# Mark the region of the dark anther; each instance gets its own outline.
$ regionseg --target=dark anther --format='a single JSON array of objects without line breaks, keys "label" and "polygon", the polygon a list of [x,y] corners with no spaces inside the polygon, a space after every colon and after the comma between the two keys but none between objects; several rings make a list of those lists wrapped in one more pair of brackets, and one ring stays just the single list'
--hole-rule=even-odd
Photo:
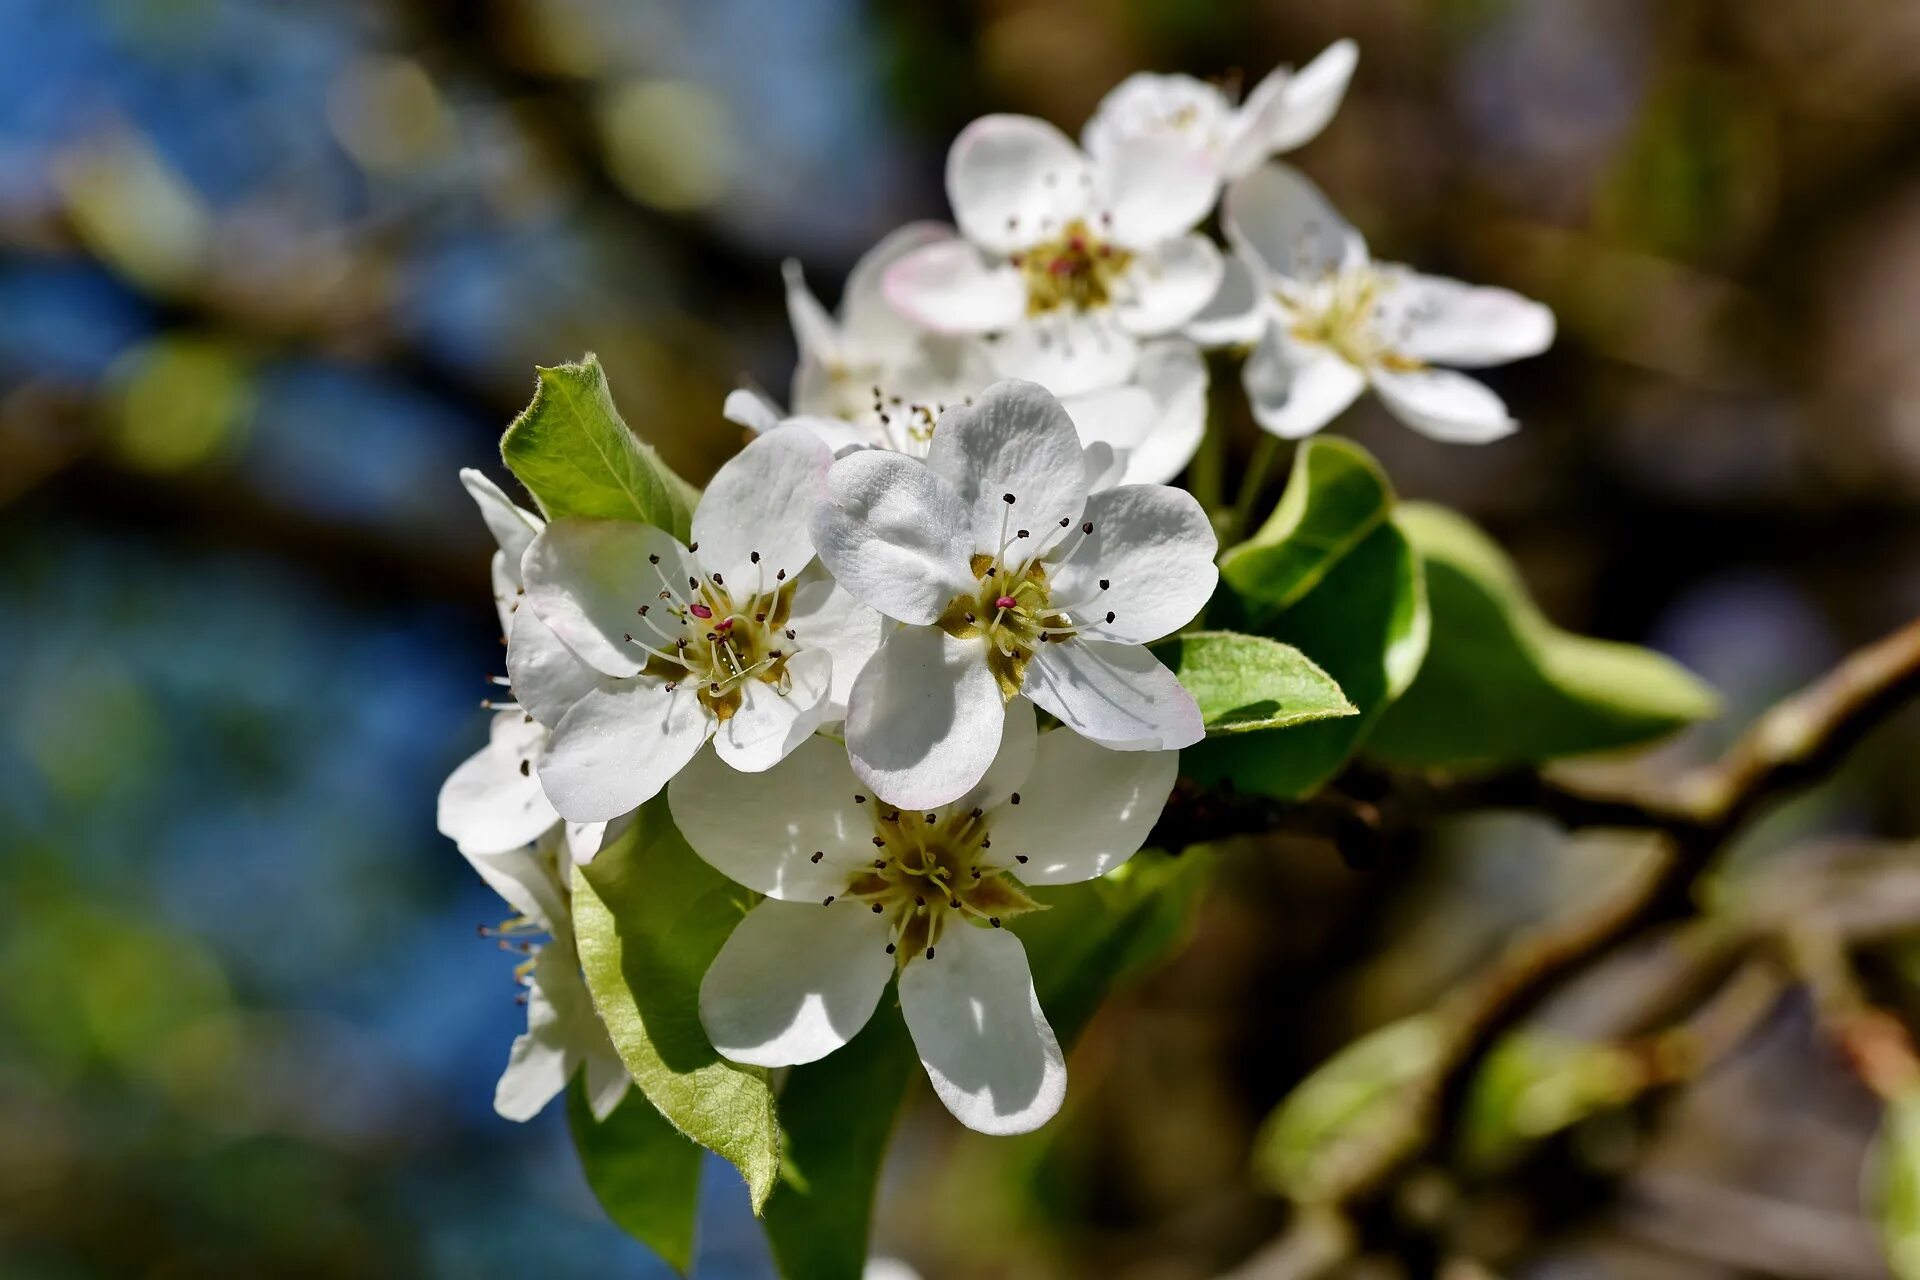
[{"label": "dark anther", "polygon": [[925,821],[930,824],[937,822],[937,815],[933,813],[927,813],[925,816]]},{"label": "dark anther", "polygon": [[786,570],[782,569],[776,572],[776,581],[784,581],[786,574]]},{"label": "dark anther", "polygon": [[716,585],[724,585],[722,574],[715,573],[711,575],[710,574],[712,582]]},{"label": "dark anther", "polygon": [[915,895],[915,904],[918,906],[924,907],[926,904],[925,898],[920,895]]},{"label": "dark anther", "polygon": [[639,616],[647,616],[650,606],[644,604],[638,607],[637,612]]},{"label": "dark anther", "polygon": [[895,944],[890,942],[890,943],[886,945],[885,952],[890,955],[896,953],[896,948]]},{"label": "dark anther", "polygon": [[1029,537],[1030,535],[1029,531],[1025,529],[1020,529],[1015,532],[1018,539],[1024,539]]},{"label": "dark anther", "polygon": [[1062,517],[1059,522],[1060,527],[1064,528],[1068,527],[1071,522],[1069,517]]},{"label": "dark anther", "polygon": [[874,914],[882,914],[884,911],[883,905],[877,902],[873,904],[871,909]]},{"label": "dark anther", "polygon": [[1021,803],[1021,796],[1017,791],[1010,794],[1010,803],[1016,806]]},{"label": "dark anther", "polygon": [[1093,530],[1093,524],[1090,522],[1084,522],[1081,527],[1083,534],[1090,534]]},{"label": "dark anther", "polygon": [[796,638],[796,632],[792,629],[785,629],[784,634],[787,639],[792,640]]},{"label": "dark anther", "polygon": [[760,562],[761,557],[759,551],[750,551],[750,562],[756,564]]},{"label": "dark anther", "polygon": [[929,946],[925,953],[926,958],[930,960],[935,956],[935,949],[933,946]]},{"label": "dark anther", "polygon": [[821,862],[824,856],[824,851],[815,851],[810,858],[810,862],[817,864]]},{"label": "dark anther", "polygon": [[1003,501],[1011,506],[1015,501],[1015,495],[1010,492],[1003,494]]},{"label": "dark anther", "polygon": [[866,803],[867,797],[863,794],[855,794],[854,799],[855,803]]},{"label": "dark anther", "polygon": [[700,545],[697,541],[689,545],[688,550],[691,552],[698,552]]},{"label": "dark anther", "polygon": [[823,905],[828,905],[830,906],[835,899],[835,895],[829,895],[823,900]]},{"label": "dark anther", "polygon": [[530,760],[523,759],[520,763],[519,771],[522,777],[530,776]]},{"label": "dark anther", "polygon": [[1001,921],[999,917],[995,916],[996,917],[989,917],[989,922],[992,927],[997,928],[1001,928]]},{"label": "dark anther", "polygon": [[1105,621],[1110,624],[1114,622],[1116,615],[1114,611],[1108,611],[1105,615]]},{"label": "dark anther", "polygon": [[883,837],[877,835],[872,838],[873,845],[877,848],[885,848],[885,841]]},{"label": "dark anther", "polygon": [[658,565],[660,562],[660,557],[656,554],[651,554],[649,557],[649,563],[653,565]]},{"label": "dark anther", "polygon": [[1023,865],[1027,863],[1029,859],[1027,855],[1016,855],[1016,862]]},{"label": "dark anther", "polygon": [[1110,585],[1110,579],[1104,579],[1099,580],[1099,589],[1106,590]]}]

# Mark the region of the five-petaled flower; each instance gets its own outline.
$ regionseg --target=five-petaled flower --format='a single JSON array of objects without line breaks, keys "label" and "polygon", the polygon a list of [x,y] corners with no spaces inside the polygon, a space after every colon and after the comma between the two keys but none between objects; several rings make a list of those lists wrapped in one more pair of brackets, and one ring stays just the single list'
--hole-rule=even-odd
[{"label": "five-petaled flower", "polygon": [[1211,299],[1222,275],[1221,257],[1209,239],[1192,231],[1215,203],[1211,168],[1201,155],[1175,138],[1123,138],[1104,156],[1090,158],[1054,126],[1028,117],[998,115],[979,119],[962,132],[948,155],[947,188],[961,236],[920,246],[895,261],[882,276],[886,296],[901,313],[938,332],[998,335],[987,349],[998,374],[1035,380],[1062,397],[1125,383],[1135,371],[1140,338],[1175,333]]},{"label": "five-petaled flower", "polygon": [[1118,750],[1170,750],[1196,743],[1205,732],[1194,700],[1144,645],[1185,625],[1209,599],[1217,579],[1215,535],[1203,510],[1187,492],[1159,485],[1127,485],[1090,492],[1085,453],[1060,402],[1035,384],[1008,380],[942,416],[925,460],[879,451],[849,453],[834,464],[812,526],[821,560],[845,589],[902,625],[889,633],[852,686],[846,724],[847,748],[856,772],[887,801],[912,808],[947,804],[976,786],[997,754],[1005,703],[1022,692],[1078,734]]},{"label": "five-petaled flower", "polygon": [[1289,439],[1314,433],[1344,410],[1371,384],[1389,410],[1408,425],[1436,439],[1477,444],[1509,434],[1516,425],[1501,399],[1483,384],[1444,366],[1480,367],[1536,355],[1551,345],[1556,325],[1549,309],[1508,290],[1475,286],[1371,261],[1363,237],[1342,219],[1308,178],[1275,162],[1230,185],[1223,201],[1223,227],[1239,258],[1218,295],[1192,329],[1205,341],[1258,343],[1242,374],[1255,417],[1267,431]]},{"label": "five-petaled flower", "polygon": [[764,771],[842,710],[851,682],[879,641],[880,619],[816,569],[807,525],[832,453],[816,437],[802,431],[775,431],[757,439],[718,471],[694,514],[690,547],[657,528],[628,522],[568,517],[550,523],[525,552],[526,602],[567,648],[596,671],[596,684],[558,719],[537,769],[547,795],[561,815],[583,822],[625,815],[653,796],[711,738],[721,759],[741,771]]},{"label": "five-petaled flower", "polygon": [[738,923],[705,975],[700,991],[700,1019],[717,1050],[736,1061],[774,1067],[815,1061],[845,1044],[868,1022],[896,969],[901,1010],[936,1092],[955,1116],[977,1131],[1022,1133],[1045,1123],[1059,1108],[1067,1083],[1064,1057],[1037,999],[1023,946],[1002,924],[1037,907],[1026,888],[1088,881],[1123,863],[1141,846],[1174,784],[1177,754],[1137,752],[1118,757],[1064,729],[1036,735],[1032,706],[1018,698],[1005,708],[998,757],[978,784],[948,805],[903,807],[887,803],[853,776],[837,744],[815,737],[770,771],[749,780],[703,758],[674,779],[667,794],[676,824],[699,855],[730,878],[767,896]]}]

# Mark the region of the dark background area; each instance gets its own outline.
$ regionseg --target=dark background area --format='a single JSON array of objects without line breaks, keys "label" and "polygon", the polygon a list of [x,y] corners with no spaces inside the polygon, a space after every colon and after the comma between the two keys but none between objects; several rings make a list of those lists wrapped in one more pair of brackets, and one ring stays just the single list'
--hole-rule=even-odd
[{"label": "dark background area", "polygon": [[[1532,294],[1561,317],[1551,353],[1490,377],[1525,424],[1516,438],[1475,450],[1426,442],[1364,404],[1338,426],[1378,452],[1405,494],[1459,505],[1497,533],[1556,622],[1672,652],[1723,690],[1729,711],[1660,757],[1700,759],[1760,706],[1920,610],[1920,10],[1904,0],[1391,0],[1204,5],[1171,0],[860,4],[852,0],[13,0],[0,7],[0,625],[9,690],[0,724],[0,1270],[11,1276],[659,1274],[660,1268],[602,1219],[578,1176],[558,1109],[521,1128],[491,1114],[492,1086],[519,1020],[509,962],[473,934],[504,911],[432,827],[439,780],[484,738],[484,678],[501,665],[485,574],[490,543],[454,471],[497,464],[497,432],[532,391],[532,367],[599,352],[627,421],[698,481],[739,443],[719,401],[744,376],[783,394],[792,359],[777,264],[796,255],[829,300],[858,252],[899,221],[943,214],[946,141],[981,111],[1030,111],[1074,131],[1107,88],[1139,68],[1253,80],[1349,35],[1363,50],[1354,89],[1329,131],[1296,156],[1385,257]],[[1069,1112],[1036,1138],[1004,1142],[961,1132],[920,1089],[900,1132],[879,1219],[879,1245],[944,1275],[1203,1277],[1244,1257],[1285,1218],[1245,1175],[1252,1126],[1302,1073],[1362,1030],[1427,1002],[1509,930],[1590,887],[1621,854],[1520,818],[1456,823],[1410,862],[1357,874],[1321,845],[1274,840],[1226,847],[1192,947],[1097,1018],[1074,1056]],[[1580,1191],[1515,1275],[1741,1276],[1740,1226],[1793,1210],[1809,1276],[1878,1275],[1870,1234],[1853,1216],[1872,1103],[1810,1038],[1789,1001],[1724,1073],[1654,1118],[1635,1149],[1681,1154],[1615,1192]],[[1778,816],[1734,853],[1764,860],[1811,830],[1906,836],[1920,815],[1911,718],[1880,734],[1831,787]],[[699,1271],[714,1277],[765,1272],[737,1181],[714,1170]],[[1215,388],[1237,454],[1254,438],[1231,374]]]}]

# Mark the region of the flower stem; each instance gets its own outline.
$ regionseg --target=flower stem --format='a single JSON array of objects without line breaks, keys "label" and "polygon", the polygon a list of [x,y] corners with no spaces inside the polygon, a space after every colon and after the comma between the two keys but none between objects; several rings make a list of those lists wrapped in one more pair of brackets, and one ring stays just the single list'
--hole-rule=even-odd
[{"label": "flower stem", "polygon": [[1254,450],[1242,479],[1227,532],[1233,541],[1237,541],[1246,535],[1252,513],[1280,451],[1281,439],[1263,432]]}]

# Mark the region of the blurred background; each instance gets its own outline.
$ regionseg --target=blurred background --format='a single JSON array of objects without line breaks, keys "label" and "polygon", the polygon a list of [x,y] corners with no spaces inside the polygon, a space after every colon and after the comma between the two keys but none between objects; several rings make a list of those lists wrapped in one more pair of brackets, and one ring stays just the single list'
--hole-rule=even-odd
[{"label": "blurred background", "polygon": [[[503,912],[432,824],[439,780],[484,739],[484,679],[502,663],[485,575],[490,543],[454,471],[497,466],[496,435],[532,391],[532,367],[599,352],[627,420],[697,481],[740,442],[717,408],[742,377],[783,393],[793,358],[777,264],[796,255],[829,300],[860,250],[899,221],[946,214],[940,172],[952,133],[984,110],[1029,111],[1075,131],[1106,88],[1140,68],[1251,82],[1346,35],[1363,49],[1355,87],[1330,130],[1297,157],[1386,257],[1543,298],[1563,322],[1551,354],[1492,375],[1525,429],[1484,450],[1432,445],[1363,406],[1341,425],[1380,454],[1405,493],[1459,505],[1499,535],[1556,622],[1672,652],[1725,692],[1728,717],[1665,750],[1666,763],[1707,755],[1757,708],[1920,609],[1920,11],[1910,0],[1296,0],[1214,5],[1158,0],[11,0],[0,7],[0,619],[11,691],[0,724],[0,1272],[17,1277],[662,1274],[598,1212],[575,1168],[559,1107],[522,1128],[492,1115],[492,1085],[520,1022],[509,961],[474,933]],[[1455,823],[1404,865],[1352,872],[1324,845],[1273,840],[1222,849],[1192,946],[1101,1012],[1076,1052],[1069,1112],[1037,1138],[1002,1143],[961,1131],[918,1085],[882,1195],[878,1241],[929,1275],[1203,1277],[1242,1260],[1286,1218],[1246,1177],[1252,1127],[1305,1071],[1359,1032],[1427,1003],[1512,929],[1590,887],[1622,854],[1518,817]],[[1880,1276],[1857,1175],[1877,1108],[1783,998],[1721,1071],[1599,1144],[1615,1177],[1529,1224],[1514,1276]],[[1808,834],[1908,835],[1920,817],[1920,727],[1909,716],[1877,736],[1836,781],[1743,841],[1737,862],[1796,857]],[[738,1180],[713,1170],[699,1274],[766,1274]],[[1252,440],[1236,381],[1215,374],[1236,449]],[[1911,948],[1884,961],[1900,992],[1920,970]]]}]

